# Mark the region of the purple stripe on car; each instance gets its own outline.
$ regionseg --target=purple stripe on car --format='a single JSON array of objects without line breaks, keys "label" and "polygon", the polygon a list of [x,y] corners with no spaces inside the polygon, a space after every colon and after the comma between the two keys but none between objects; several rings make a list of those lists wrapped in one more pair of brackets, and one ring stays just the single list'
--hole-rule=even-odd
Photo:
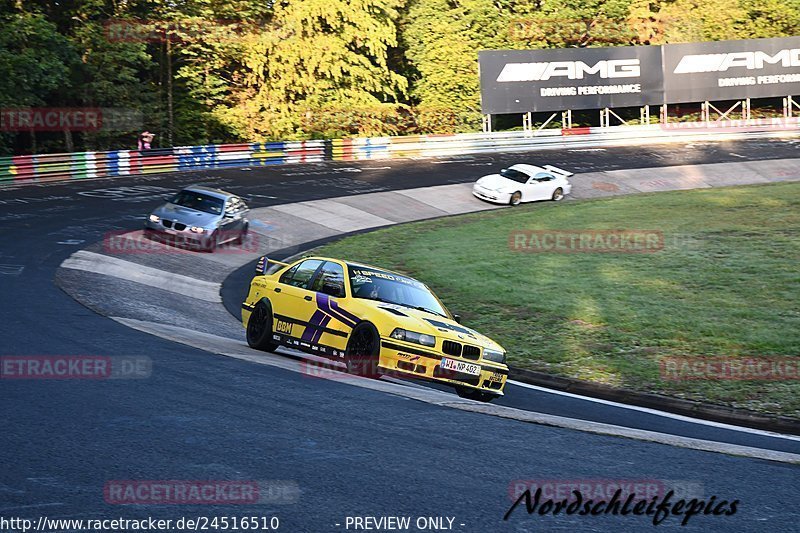
[{"label": "purple stripe on car", "polygon": [[337,311],[354,322],[355,323],[360,321],[359,317],[340,307],[335,300],[331,300],[330,303],[331,308]]},{"label": "purple stripe on car", "polygon": [[[355,318],[350,318],[343,313],[348,313],[351,317],[355,317],[355,316],[339,308],[334,301],[330,301],[329,296],[318,292],[316,296],[318,306],[322,311],[327,313],[341,322],[351,327],[355,326],[358,320]],[[332,305],[336,306],[337,308],[333,310]]]},{"label": "purple stripe on car", "polygon": [[309,325],[305,329],[301,338],[301,340],[312,342],[314,338],[319,330],[315,326],[320,324],[322,320],[327,317],[320,310],[316,310],[311,318]]},{"label": "purple stripe on car", "polygon": [[312,343],[318,343],[321,337],[324,332],[322,328],[326,327],[331,318],[325,314],[322,319],[320,324],[320,328],[316,330],[311,340]]}]

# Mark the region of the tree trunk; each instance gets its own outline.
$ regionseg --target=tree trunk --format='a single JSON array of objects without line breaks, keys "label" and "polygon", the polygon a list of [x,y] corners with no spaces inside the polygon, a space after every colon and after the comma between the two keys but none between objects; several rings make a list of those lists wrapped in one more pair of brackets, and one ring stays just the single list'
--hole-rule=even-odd
[{"label": "tree trunk", "polygon": [[72,133],[68,128],[63,130],[65,141],[66,151],[72,153],[70,152],[74,152],[74,145]]},{"label": "tree trunk", "polygon": [[166,56],[167,64],[167,111],[168,115],[167,138],[167,143],[169,147],[173,146],[173,131],[174,125],[173,106],[172,69],[171,46],[171,35],[167,34],[166,46],[167,52]]}]

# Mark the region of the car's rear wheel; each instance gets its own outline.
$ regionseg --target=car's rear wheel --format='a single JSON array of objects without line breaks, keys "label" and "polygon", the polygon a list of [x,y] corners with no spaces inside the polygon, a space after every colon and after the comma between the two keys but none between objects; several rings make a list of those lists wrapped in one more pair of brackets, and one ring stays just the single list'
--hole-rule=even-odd
[{"label": "car's rear wheel", "polygon": [[249,346],[255,349],[271,352],[275,351],[278,345],[272,341],[272,329],[273,319],[271,311],[263,302],[257,303],[250,316],[247,324],[246,333],[247,342]]},{"label": "car's rear wheel", "polygon": [[559,201],[563,199],[564,198],[563,189],[559,187],[555,189],[552,195],[552,200],[555,201]]},{"label": "car's rear wheel", "polygon": [[377,329],[371,323],[363,323],[356,326],[353,330],[348,341],[345,354],[345,360],[348,373],[371,378],[379,378],[381,374],[378,368],[380,349],[380,338]]},{"label": "car's rear wheel", "polygon": [[490,402],[497,397],[497,395],[488,393],[478,390],[470,388],[464,387],[455,387],[457,393],[459,397],[473,400],[483,402]]},{"label": "car's rear wheel", "polygon": [[511,195],[509,203],[512,206],[516,206],[520,204],[521,202],[521,196],[522,196],[520,191],[516,191]]}]

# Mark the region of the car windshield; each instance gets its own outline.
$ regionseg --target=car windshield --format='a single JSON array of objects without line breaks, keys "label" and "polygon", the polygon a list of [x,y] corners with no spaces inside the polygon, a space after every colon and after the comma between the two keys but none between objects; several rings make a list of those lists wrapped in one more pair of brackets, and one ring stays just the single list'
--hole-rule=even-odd
[{"label": "car windshield", "polygon": [[522,183],[526,183],[529,178],[528,175],[520,171],[513,169],[501,169],[500,175],[506,178]]},{"label": "car windshield", "polygon": [[184,190],[180,192],[168,202],[180,206],[212,214],[218,214],[222,213],[225,200],[197,192]]},{"label": "car windshield", "polygon": [[348,269],[353,297],[375,300],[399,305],[429,312],[444,317],[449,317],[447,312],[433,293],[422,283],[411,278],[375,269],[349,265]]}]

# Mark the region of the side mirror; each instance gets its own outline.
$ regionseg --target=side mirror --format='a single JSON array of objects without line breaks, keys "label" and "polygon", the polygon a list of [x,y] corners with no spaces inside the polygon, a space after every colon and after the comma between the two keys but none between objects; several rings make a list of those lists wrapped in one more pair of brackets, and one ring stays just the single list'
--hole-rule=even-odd
[{"label": "side mirror", "polygon": [[265,275],[268,268],[269,261],[267,256],[261,256],[256,263],[255,272],[256,275]]},{"label": "side mirror", "polygon": [[461,316],[457,314],[453,314],[454,321],[460,324],[461,322]]}]

